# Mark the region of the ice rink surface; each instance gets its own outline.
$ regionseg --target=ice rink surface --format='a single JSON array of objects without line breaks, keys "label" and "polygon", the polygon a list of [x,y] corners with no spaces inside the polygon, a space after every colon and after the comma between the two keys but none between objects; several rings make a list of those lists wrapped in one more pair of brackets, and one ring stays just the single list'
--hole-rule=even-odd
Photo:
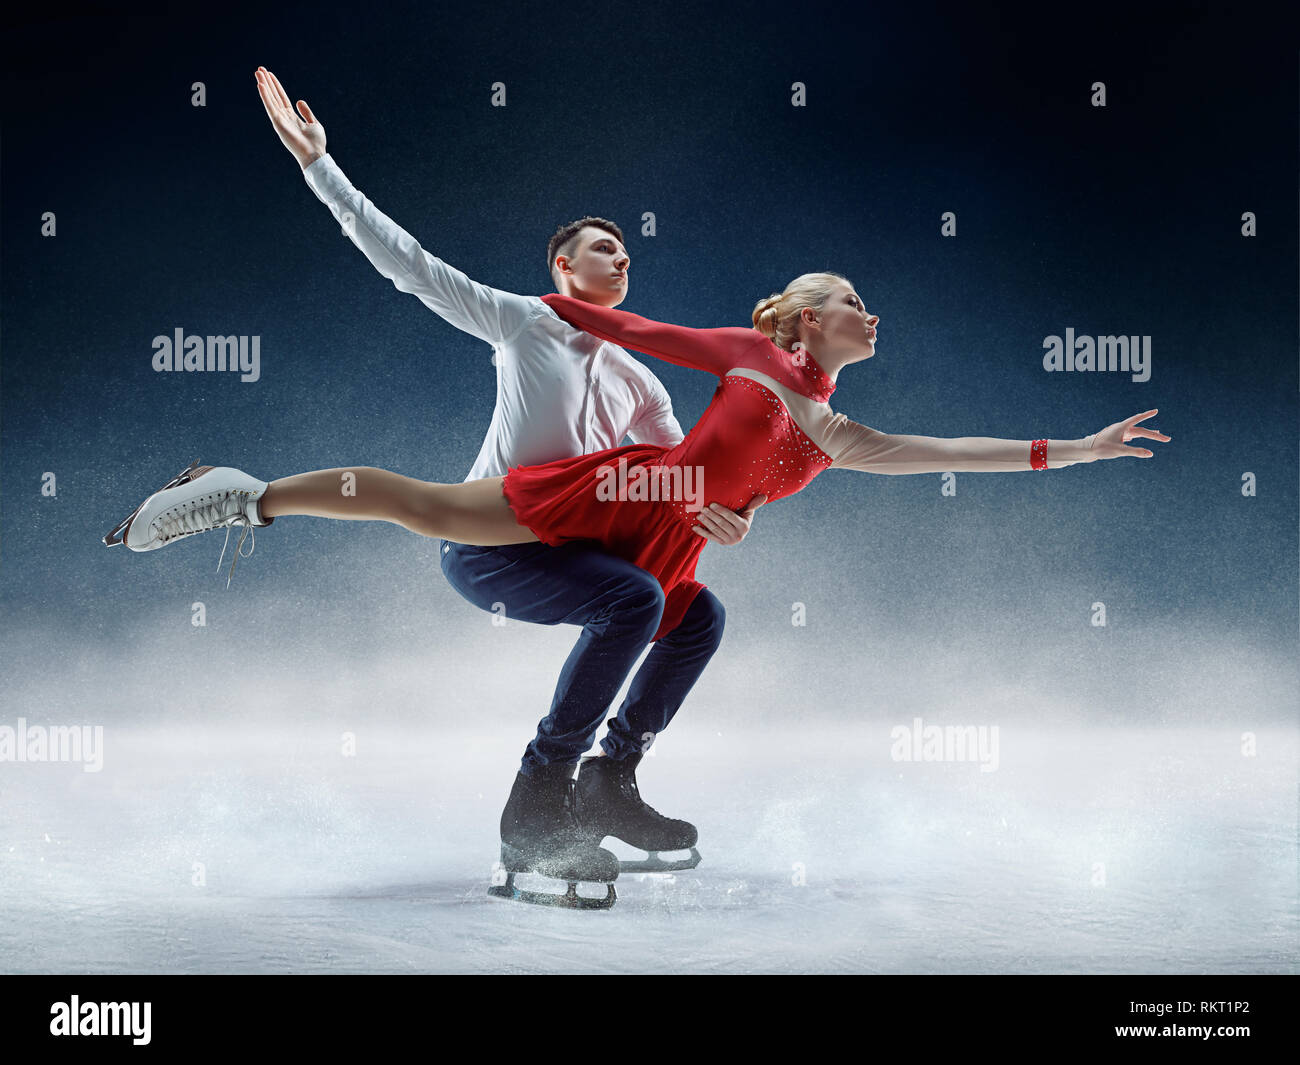
[{"label": "ice rink surface", "polygon": [[499,818],[517,765],[519,739],[444,728],[366,726],[351,757],[332,728],[181,726],[107,729],[103,770],[53,763],[6,764],[0,778],[0,970],[7,973],[1036,973],[1293,973],[1297,971],[1296,737],[1284,727],[1261,730],[1252,756],[1232,728],[1000,728],[997,770],[984,773],[977,762],[896,762],[886,723],[862,722],[842,727],[716,735],[701,725],[661,740],[638,774],[644,799],[663,812],[698,824],[703,862],[689,873],[621,876],[617,904],[608,913],[552,910],[488,898]]}]

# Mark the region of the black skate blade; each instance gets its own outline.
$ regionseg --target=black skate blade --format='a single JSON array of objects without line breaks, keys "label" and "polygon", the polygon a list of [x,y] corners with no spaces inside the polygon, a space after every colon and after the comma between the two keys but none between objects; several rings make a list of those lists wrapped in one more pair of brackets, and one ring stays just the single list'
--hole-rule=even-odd
[{"label": "black skate blade", "polygon": [[620,874],[630,872],[669,872],[685,870],[694,868],[700,864],[701,857],[696,847],[690,847],[690,857],[666,861],[659,857],[659,851],[648,851],[648,858],[639,860],[620,860]]},{"label": "black skate blade", "polygon": [[618,900],[613,883],[607,883],[607,895],[601,899],[577,895],[577,882],[569,882],[566,891],[563,895],[552,893],[520,889],[514,885],[514,873],[507,873],[506,884],[489,886],[488,894],[494,897],[536,905],[579,910],[608,910]]},{"label": "black skate blade", "polygon": [[[150,497],[143,501],[129,516],[119,523],[102,538],[102,542],[107,546],[115,546],[124,543],[125,536],[132,522]],[[192,475],[199,465],[199,461],[195,460],[175,477],[157,491],[164,491],[192,480]]]}]

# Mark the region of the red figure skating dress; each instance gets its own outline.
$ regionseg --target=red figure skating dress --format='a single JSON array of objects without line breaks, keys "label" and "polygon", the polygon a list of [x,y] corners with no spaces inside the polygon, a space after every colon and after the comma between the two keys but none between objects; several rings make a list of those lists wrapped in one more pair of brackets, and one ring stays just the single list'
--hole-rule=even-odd
[{"label": "red figure skating dress", "polygon": [[740,512],[756,494],[767,494],[769,503],[797,492],[830,467],[896,474],[970,470],[990,472],[1030,470],[1029,442],[976,438],[952,439],[884,434],[833,412],[826,403],[837,386],[806,352],[787,352],[754,328],[730,327],[698,329],[660,323],[630,313],[551,293],[542,298],[561,319],[602,339],[680,365],[702,369],[721,378],[715,394],[698,422],[677,446],[629,445],[536,465],[509,468],[502,489],[517,519],[551,547],[573,540],[592,540],[657,577],[667,599],[655,641],[679,625],[694,596],[705,586],[694,578],[696,562],[707,540],[692,531],[700,507],[714,502]]}]

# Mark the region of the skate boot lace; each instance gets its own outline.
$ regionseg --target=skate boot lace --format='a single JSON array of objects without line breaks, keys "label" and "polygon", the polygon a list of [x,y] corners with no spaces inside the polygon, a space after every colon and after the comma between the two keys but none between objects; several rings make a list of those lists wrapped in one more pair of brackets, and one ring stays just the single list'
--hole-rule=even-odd
[{"label": "skate boot lace", "polygon": [[[255,549],[255,535],[252,523],[244,514],[249,494],[247,490],[230,490],[222,494],[220,499],[190,507],[180,514],[166,515],[159,519],[160,540],[165,543],[172,539],[207,531],[222,526],[226,526],[226,535],[218,565],[219,573],[227,549],[230,533],[235,526],[244,526],[237,544],[228,576],[228,589],[239,557],[249,557]],[[252,533],[249,552],[245,555],[240,550],[245,539]]]},{"label": "skate boot lace", "polygon": [[564,816],[571,825],[576,826],[581,825],[577,814],[576,797],[576,780],[568,780],[564,792],[563,804]]},{"label": "skate boot lace", "polygon": [[571,832],[575,833],[576,837],[585,839],[587,835],[588,825],[579,812],[577,801],[577,780],[569,780],[566,785],[563,804],[565,817]]},{"label": "skate boot lace", "polygon": [[622,777],[622,785],[625,791],[648,812],[665,820],[670,820],[643,800],[639,793],[638,785],[632,772],[623,772]]}]

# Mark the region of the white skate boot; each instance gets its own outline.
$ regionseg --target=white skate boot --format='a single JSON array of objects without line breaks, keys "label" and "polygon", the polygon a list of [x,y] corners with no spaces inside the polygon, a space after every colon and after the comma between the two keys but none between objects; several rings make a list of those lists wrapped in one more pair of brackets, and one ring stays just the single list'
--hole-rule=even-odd
[{"label": "white skate boot", "polygon": [[133,514],[103,538],[106,545],[124,544],[133,551],[152,551],[185,537],[223,527],[228,531],[217,570],[221,567],[231,528],[244,526],[230,570],[231,578],[244,540],[252,528],[271,524],[274,519],[261,517],[258,503],[269,485],[233,468],[202,466],[193,463],[166,486],[146,499]]}]

